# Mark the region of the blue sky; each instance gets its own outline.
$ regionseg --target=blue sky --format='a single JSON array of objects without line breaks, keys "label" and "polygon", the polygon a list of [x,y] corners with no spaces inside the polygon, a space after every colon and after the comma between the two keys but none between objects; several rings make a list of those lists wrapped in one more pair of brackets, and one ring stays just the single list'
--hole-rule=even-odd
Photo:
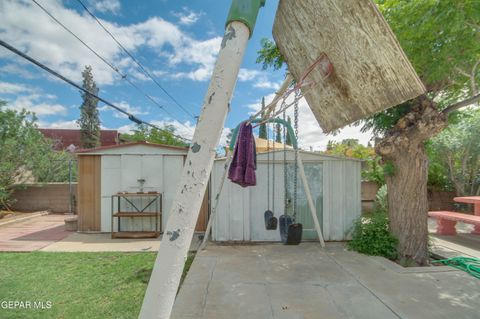
[{"label": "blue sky", "polygon": [[[163,92],[151,81],[142,74],[133,62],[83,9],[76,0],[36,0],[44,7],[107,60],[126,74],[135,84],[166,108],[171,115],[166,114],[113,71],[103,62],[57,24],[32,2],[25,0],[1,0],[0,5],[0,38],[76,82],[81,84],[81,73],[85,65],[91,65],[101,96],[141,118],[158,125],[173,124],[180,134],[190,138],[194,130],[194,120],[184,112]],[[130,52],[153,74],[159,83],[190,113],[199,114],[219,47],[230,2],[225,0],[181,1],[155,0],[133,1],[105,0],[100,1],[82,0]],[[4,49],[0,47],[0,99],[7,100],[10,108],[19,109],[24,108],[36,112],[41,127],[65,128],[75,127],[75,121],[79,116],[80,95],[78,91]],[[271,32],[278,0],[267,0],[267,4],[260,12],[254,34],[251,39],[245,55],[232,102],[232,106],[225,125],[224,135],[257,108],[262,95],[269,101],[283,79],[284,71],[263,70],[255,61],[261,38],[272,38]],[[368,142],[369,134],[359,134],[359,128],[346,128],[336,136],[327,136],[323,134],[306,104],[303,100],[300,104],[300,145],[305,148],[323,149],[329,139],[358,138],[364,143]],[[110,108],[100,104],[100,119],[104,128],[117,129],[123,132],[131,130],[134,126],[130,121]]]}]

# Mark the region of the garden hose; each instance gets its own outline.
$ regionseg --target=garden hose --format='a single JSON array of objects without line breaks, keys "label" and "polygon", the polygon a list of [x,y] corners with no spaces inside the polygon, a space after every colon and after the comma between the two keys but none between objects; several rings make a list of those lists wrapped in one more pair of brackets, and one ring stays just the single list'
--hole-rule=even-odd
[{"label": "garden hose", "polygon": [[452,258],[434,261],[431,262],[434,263],[442,263],[442,264],[456,268],[466,272],[471,275],[479,279],[480,279],[480,259],[478,258],[462,257],[454,257]]}]

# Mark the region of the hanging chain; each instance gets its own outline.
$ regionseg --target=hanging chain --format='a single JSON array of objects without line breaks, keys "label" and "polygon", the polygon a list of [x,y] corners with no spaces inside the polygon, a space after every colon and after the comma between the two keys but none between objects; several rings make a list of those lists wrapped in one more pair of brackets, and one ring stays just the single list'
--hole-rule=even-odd
[{"label": "hanging chain", "polygon": [[270,210],[270,162],[269,143],[269,132],[268,123],[265,124],[266,129],[267,145],[267,207],[268,205],[267,210]]},{"label": "hanging chain", "polygon": [[293,211],[294,209],[293,216],[293,220],[295,223],[298,208],[297,205],[297,197],[298,189],[297,191],[298,169],[298,151],[299,153],[298,146],[298,104],[299,98],[301,91],[298,89],[295,93],[294,115],[294,123],[295,137],[297,142],[294,154],[295,155],[294,160],[294,188]]},{"label": "hanging chain", "polygon": [[275,144],[276,140],[275,138],[277,131],[276,133],[276,128],[275,123],[274,121],[273,128],[273,133],[272,135],[273,143],[272,164],[272,206],[272,210],[275,214]]}]

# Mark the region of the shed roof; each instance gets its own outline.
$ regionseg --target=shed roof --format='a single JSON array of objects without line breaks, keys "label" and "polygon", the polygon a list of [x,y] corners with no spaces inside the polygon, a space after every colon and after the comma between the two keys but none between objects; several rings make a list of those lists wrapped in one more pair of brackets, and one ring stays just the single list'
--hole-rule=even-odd
[{"label": "shed roof", "polygon": [[135,146],[144,146],[156,148],[161,148],[165,149],[178,151],[186,153],[188,152],[188,147],[183,147],[161,144],[142,141],[140,142],[132,142],[115,145],[105,146],[101,146],[96,148],[90,149],[82,149],[75,152],[79,155],[85,155],[100,154],[104,151],[118,149],[127,148]]}]

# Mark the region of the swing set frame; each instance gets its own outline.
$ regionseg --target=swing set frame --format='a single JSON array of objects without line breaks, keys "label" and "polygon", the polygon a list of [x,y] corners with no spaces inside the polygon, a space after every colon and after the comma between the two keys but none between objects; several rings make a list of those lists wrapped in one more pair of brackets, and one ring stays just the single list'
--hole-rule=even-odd
[{"label": "swing set frame", "polygon": [[[298,148],[298,143],[292,127],[289,122],[279,118],[270,118],[266,120],[262,118],[249,119],[249,123],[277,123],[283,125],[286,129],[286,133],[290,138],[295,151],[298,157],[298,169],[301,181],[306,195],[309,208],[319,240],[322,248],[326,247],[319,221],[316,214],[316,210],[306,176],[304,168],[303,161],[301,157],[301,153]],[[228,152],[224,167],[223,175],[217,191],[214,197],[214,201],[204,237],[198,250],[203,250],[205,247],[210,235],[214,219],[215,219],[221,192],[225,181],[227,177],[228,168],[230,164],[233,155],[233,151],[238,135],[240,124],[234,129],[229,146],[230,152]]]}]

